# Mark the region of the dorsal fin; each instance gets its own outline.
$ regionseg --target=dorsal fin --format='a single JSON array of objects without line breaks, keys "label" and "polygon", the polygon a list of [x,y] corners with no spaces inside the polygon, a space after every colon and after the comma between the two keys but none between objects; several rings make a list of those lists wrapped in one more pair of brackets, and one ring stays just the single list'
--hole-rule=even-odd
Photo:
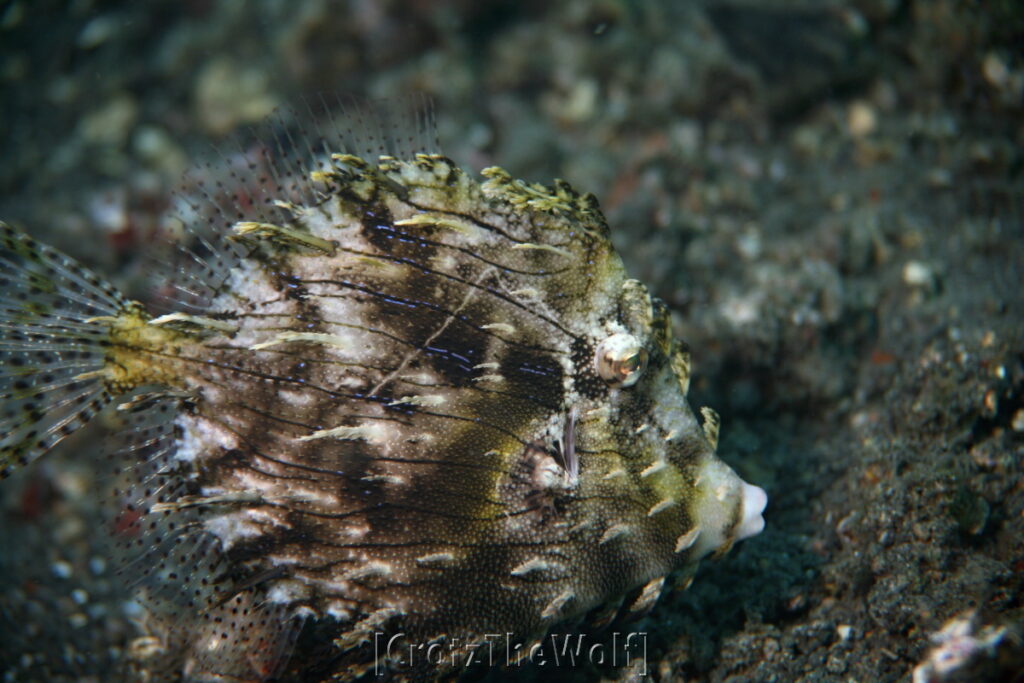
[{"label": "dorsal fin", "polygon": [[314,171],[327,171],[337,164],[332,155],[344,153],[362,156],[373,162],[381,156],[412,159],[418,154],[436,154],[440,151],[432,102],[426,96],[414,95],[399,99],[371,101],[342,95],[321,93],[303,98],[296,107],[279,107],[261,124],[240,131],[213,146],[211,156],[187,172],[173,198],[172,205],[163,223],[181,231],[172,238],[180,248],[162,270],[170,274],[157,284],[157,303],[161,312],[202,313],[226,285],[239,259],[251,254],[252,245],[227,239],[239,221],[275,225],[288,216],[291,206],[316,206],[321,199],[320,190],[310,178]]}]

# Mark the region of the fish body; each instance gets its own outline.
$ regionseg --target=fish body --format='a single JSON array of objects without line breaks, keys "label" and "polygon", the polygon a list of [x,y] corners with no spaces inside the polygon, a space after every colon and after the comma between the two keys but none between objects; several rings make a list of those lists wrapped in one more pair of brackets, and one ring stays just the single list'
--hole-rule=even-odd
[{"label": "fish body", "polygon": [[[765,492],[744,482],[715,455],[719,418],[707,408],[699,422],[685,401],[691,367],[687,351],[672,335],[667,308],[626,274],[596,200],[558,181],[551,187],[521,182],[499,168],[486,169],[479,181],[439,154],[372,160],[337,152],[304,169],[302,182],[281,172],[267,208],[225,220],[218,238],[205,239],[181,285],[187,295],[171,314],[153,315],[68,258],[7,226],[0,231],[0,261],[6,286],[0,323],[6,434],[0,444],[4,475],[35,458],[113,402],[130,423],[120,461],[115,530],[139,601],[146,609],[146,630],[128,652],[140,677],[152,680],[264,680],[275,677],[350,677],[391,668],[397,678],[430,678],[467,663],[475,647],[532,642],[551,629],[624,601],[620,613],[652,606],[669,574],[691,572],[700,558],[761,531]],[[445,666],[407,661],[408,645],[446,646]]]}]

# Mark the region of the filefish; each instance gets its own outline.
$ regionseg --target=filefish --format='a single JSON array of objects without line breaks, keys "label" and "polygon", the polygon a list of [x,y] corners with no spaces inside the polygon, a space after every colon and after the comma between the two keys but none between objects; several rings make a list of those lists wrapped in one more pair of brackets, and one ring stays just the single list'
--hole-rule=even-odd
[{"label": "filefish", "polygon": [[[372,135],[329,124],[303,136],[279,125],[239,176],[247,190],[234,196],[214,188],[192,205],[186,255],[164,289],[177,293],[162,313],[130,299],[71,258],[8,225],[0,225],[0,469],[6,478],[103,413],[118,414],[126,424],[117,462],[113,531],[135,599],[144,607],[143,632],[126,648],[131,669],[140,680],[347,680],[388,670],[393,680],[428,680],[449,675],[472,660],[474,650],[535,642],[555,627],[645,613],[671,583],[691,577],[699,559],[762,531],[766,493],[742,480],[716,454],[720,419],[707,407],[698,419],[686,401],[691,372],[689,351],[673,336],[668,308],[625,271],[596,198],[556,179],[551,186],[525,182],[494,166],[475,176],[422,142],[429,115],[411,116],[417,135],[402,137],[383,124]],[[402,655],[428,644],[447,648],[441,661],[419,662]]]}]

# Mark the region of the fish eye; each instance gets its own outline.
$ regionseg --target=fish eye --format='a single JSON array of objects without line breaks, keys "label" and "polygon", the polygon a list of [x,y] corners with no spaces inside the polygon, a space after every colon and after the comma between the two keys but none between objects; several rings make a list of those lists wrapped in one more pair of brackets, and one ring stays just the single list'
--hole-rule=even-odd
[{"label": "fish eye", "polygon": [[636,383],[646,368],[648,357],[647,353],[640,341],[633,335],[622,333],[617,333],[607,338],[598,345],[595,354],[595,367],[599,376],[613,386],[628,387]]}]

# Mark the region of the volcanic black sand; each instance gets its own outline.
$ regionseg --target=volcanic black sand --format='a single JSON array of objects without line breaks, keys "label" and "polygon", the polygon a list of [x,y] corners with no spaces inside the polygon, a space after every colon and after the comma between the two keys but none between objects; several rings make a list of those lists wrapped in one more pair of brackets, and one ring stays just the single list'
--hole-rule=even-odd
[{"label": "volcanic black sand", "polygon": [[[0,217],[56,245],[142,298],[160,232],[174,232],[172,192],[189,166],[222,163],[211,146],[279,106],[323,90],[373,98],[425,92],[435,100],[444,152],[474,170],[496,163],[531,181],[561,177],[600,198],[628,267],[676,310],[676,330],[692,347],[695,374],[690,400],[722,413],[721,456],[770,493],[766,531],[701,569],[691,589],[666,595],[650,617],[624,628],[647,633],[647,674],[660,681],[873,681],[920,680],[1000,681],[1023,675],[1024,479],[1024,153],[1024,12],[1013,2],[968,3],[951,0],[859,0],[847,2],[475,2],[177,1],[127,2],[16,0],[0,7]],[[110,513],[101,507],[108,475],[98,427],[0,486],[0,666],[9,680],[111,680],[139,616],[105,548]],[[571,670],[574,681],[642,680],[643,668],[591,664]],[[514,680],[562,680],[570,673],[527,666]],[[947,673],[923,665],[931,648],[950,665]]]}]

